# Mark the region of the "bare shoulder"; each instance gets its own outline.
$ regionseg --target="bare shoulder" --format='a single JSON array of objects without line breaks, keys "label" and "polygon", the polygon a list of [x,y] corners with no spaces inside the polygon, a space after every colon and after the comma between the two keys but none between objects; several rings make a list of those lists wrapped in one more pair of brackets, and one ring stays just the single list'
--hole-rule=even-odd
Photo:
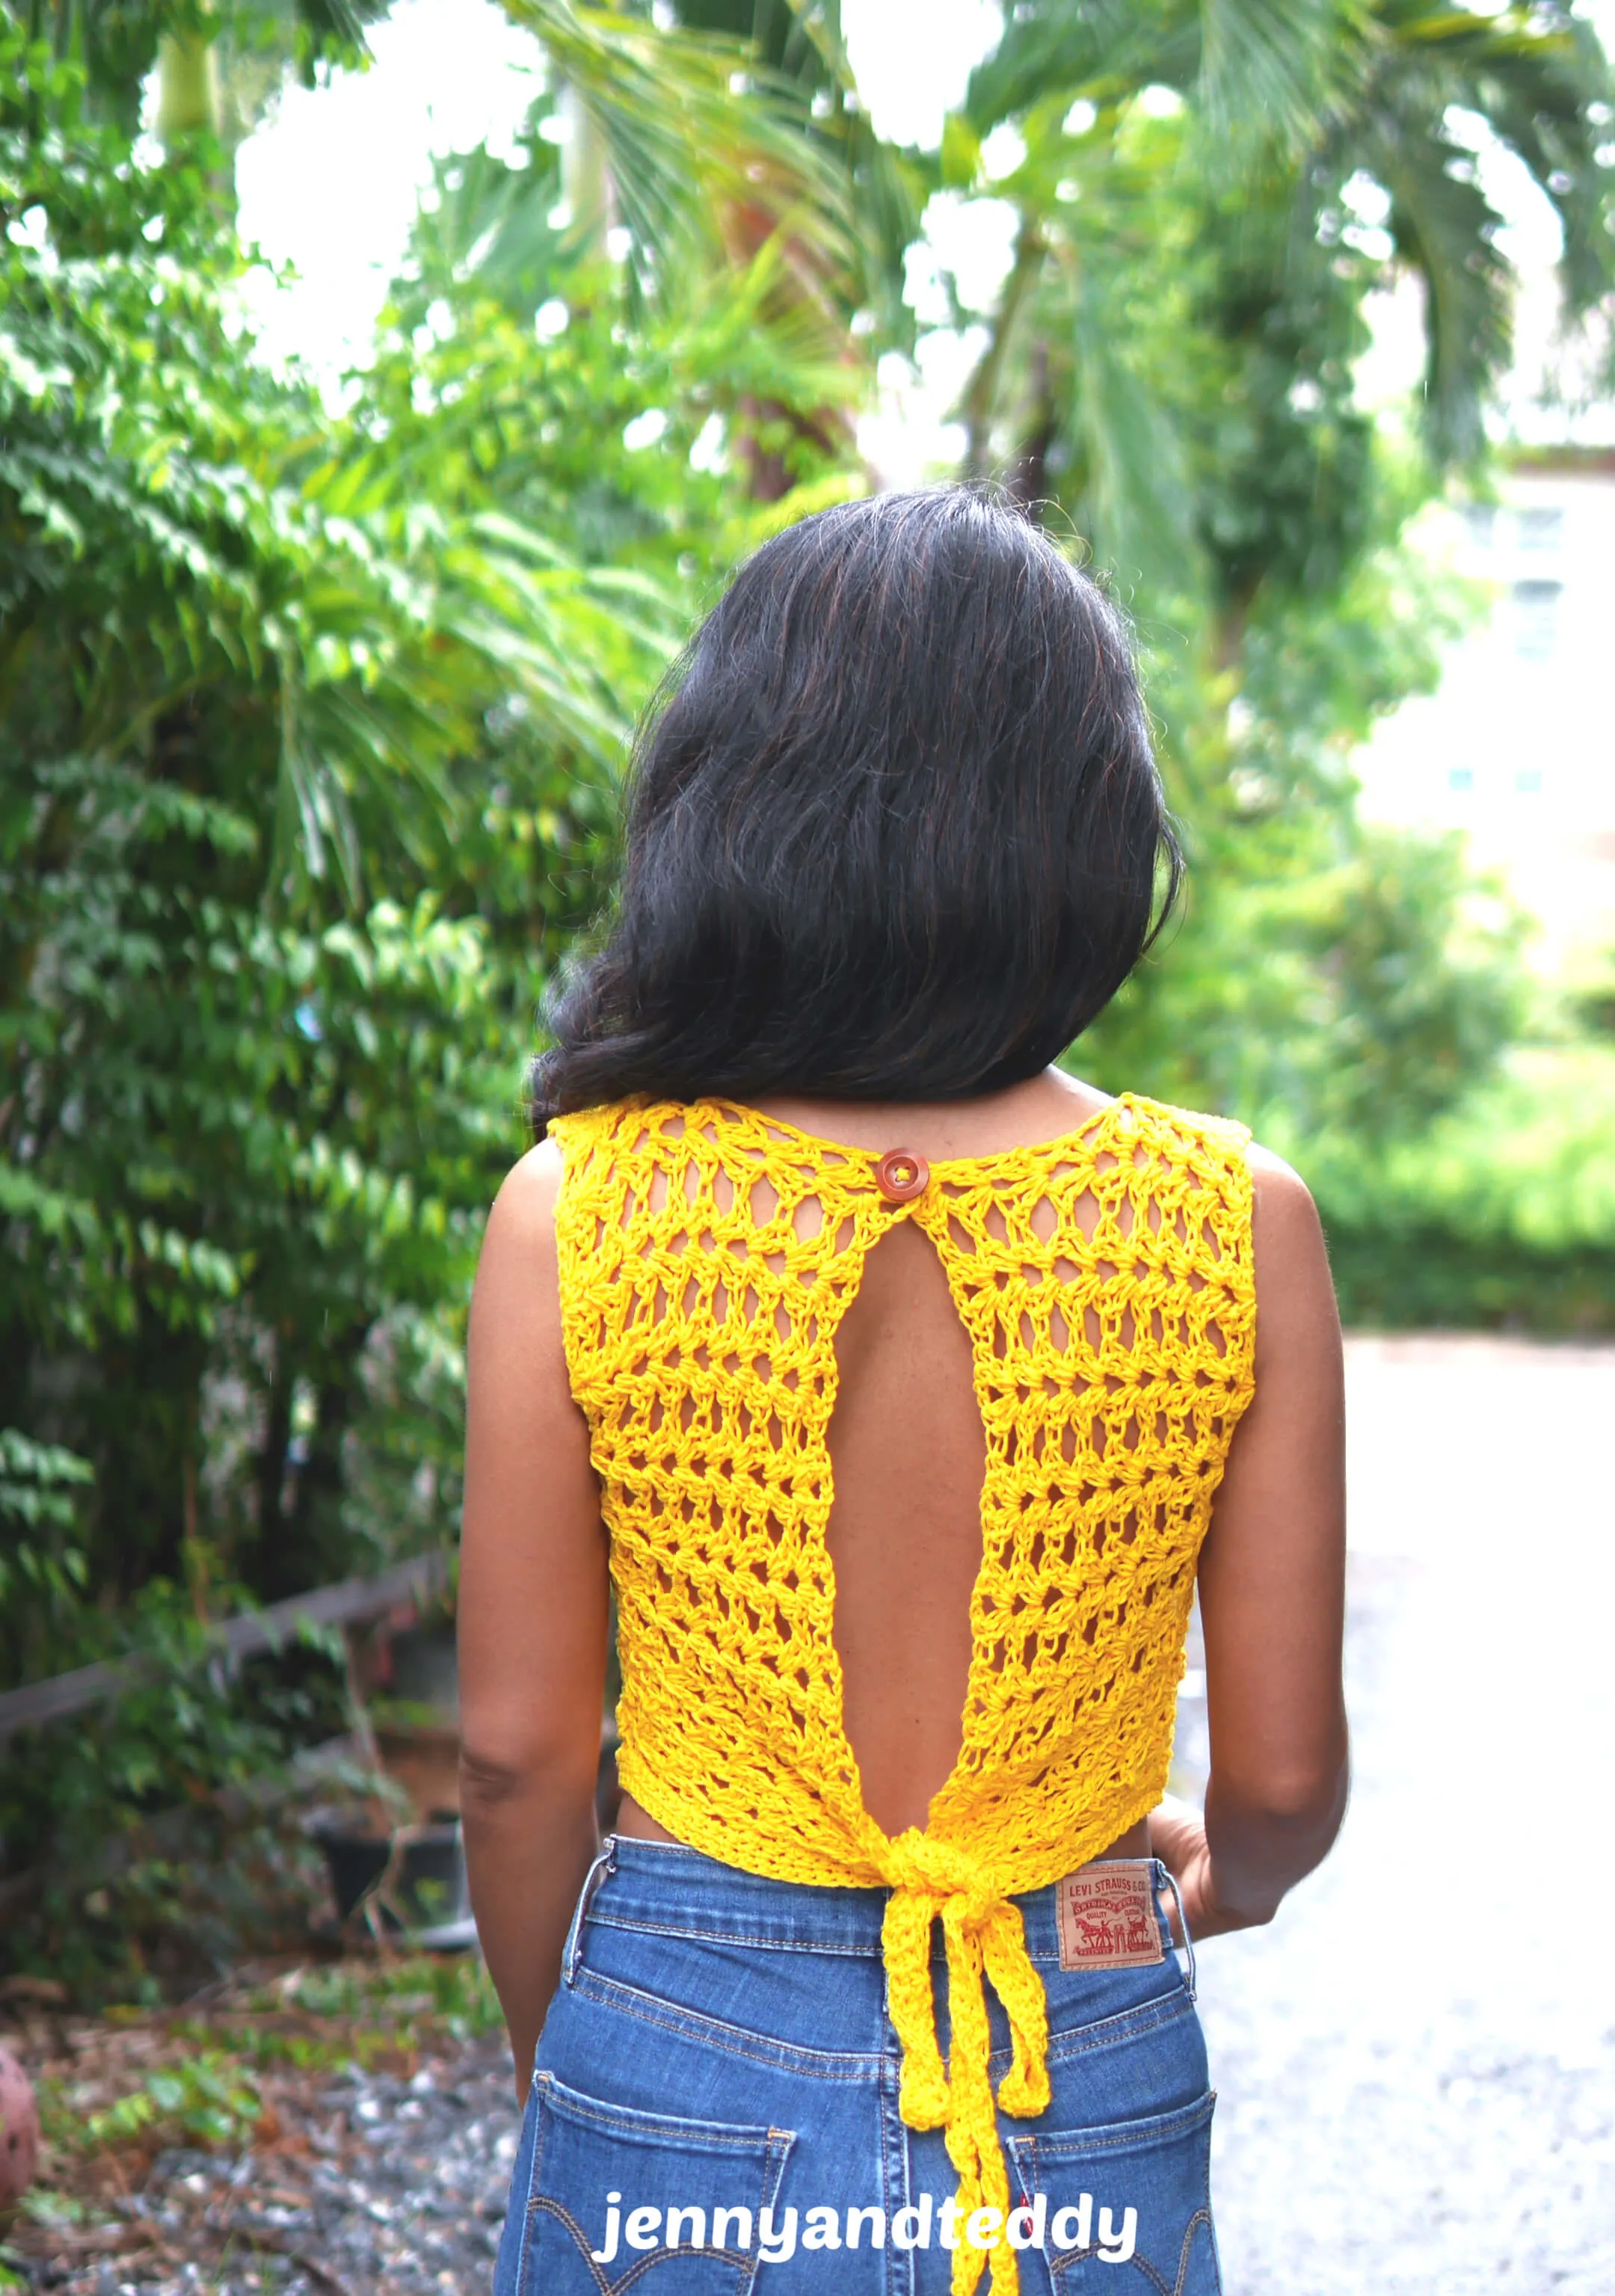
[{"label": "bare shoulder", "polygon": [[1271,1363],[1276,1348],[1309,1340],[1338,1350],[1338,1321],[1324,1234],[1314,1200],[1302,1177],[1282,1158],[1253,1141],[1246,1151],[1253,1183],[1252,1234],[1258,1313],[1258,1355]]},{"label": "bare shoulder", "polygon": [[1253,1183],[1253,1217],[1256,1232],[1258,1265],[1265,1247],[1268,1255],[1305,1247],[1315,1240],[1321,1244],[1321,1226],[1313,1196],[1298,1171],[1277,1154],[1252,1140],[1245,1152]]},{"label": "bare shoulder", "polygon": [[1256,1200],[1260,1204],[1289,1211],[1292,1215],[1313,1207],[1313,1200],[1305,1182],[1292,1166],[1270,1150],[1252,1139],[1246,1148],[1247,1161],[1252,1175]]},{"label": "bare shoulder", "polygon": [[526,1153],[509,1172],[492,1207],[482,1240],[471,1302],[471,1335],[472,1359],[486,1361],[488,1343],[502,1337],[533,1343],[558,1322],[559,1253],[556,1233],[556,1206],[562,1169],[559,1148],[546,1141]]},{"label": "bare shoulder", "polygon": [[484,1249],[519,1253],[530,1250],[553,1250],[555,1208],[564,1167],[558,1144],[547,1139],[526,1152],[505,1177],[490,1213]]}]

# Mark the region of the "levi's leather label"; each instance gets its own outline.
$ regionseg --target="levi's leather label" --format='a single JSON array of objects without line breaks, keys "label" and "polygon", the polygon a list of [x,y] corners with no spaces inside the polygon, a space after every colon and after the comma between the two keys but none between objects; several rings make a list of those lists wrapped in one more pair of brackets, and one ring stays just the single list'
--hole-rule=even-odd
[{"label": "levi's leather label", "polygon": [[1165,1957],[1154,1902],[1152,1865],[1148,1861],[1122,1861],[1090,1865],[1062,1878],[1055,1886],[1061,1970],[1141,1967],[1159,1963]]}]

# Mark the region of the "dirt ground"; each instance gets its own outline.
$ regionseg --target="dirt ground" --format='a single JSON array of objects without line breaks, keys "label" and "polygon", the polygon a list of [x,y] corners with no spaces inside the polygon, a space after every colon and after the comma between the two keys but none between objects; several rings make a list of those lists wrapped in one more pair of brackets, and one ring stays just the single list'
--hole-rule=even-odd
[{"label": "dirt ground", "polygon": [[178,2296],[204,2288],[221,2296],[281,2291],[333,2296],[486,2296],[518,2131],[504,2046],[483,1974],[473,1965],[391,1960],[254,1975],[177,2013],[103,2021],[65,2017],[45,2004],[11,2004],[10,2038],[36,2076],[48,2140],[43,2186],[11,2230],[4,2257],[16,2280],[66,2296]]}]

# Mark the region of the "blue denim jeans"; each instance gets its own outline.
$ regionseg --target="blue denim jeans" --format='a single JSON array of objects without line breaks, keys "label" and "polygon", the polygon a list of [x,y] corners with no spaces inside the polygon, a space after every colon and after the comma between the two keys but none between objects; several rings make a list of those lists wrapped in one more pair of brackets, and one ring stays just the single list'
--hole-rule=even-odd
[{"label": "blue denim jeans", "polygon": [[[946,2296],[961,2224],[950,2205],[956,2183],[941,2132],[913,2132],[898,2117],[899,2046],[888,2013],[881,1941],[885,1890],[784,1884],[731,1868],[685,1848],[614,1837],[585,1883],[538,2048],[496,2276],[496,2296]],[[1002,2232],[1018,2250],[1022,2296],[1139,2286],[1164,2296],[1216,2296],[1220,2285],[1208,2191],[1211,2096],[1201,2024],[1163,1921],[1164,1961],[1144,1968],[1062,1972],[1053,1888],[1019,1897],[1029,1950],[1048,1991],[1050,2106],[1034,2120],[999,2115],[1010,2165],[1012,2211]],[[1008,2027],[988,1987],[995,2087],[1010,2062]],[[933,1974],[940,2039],[947,2047],[946,1976],[939,1929]]]}]

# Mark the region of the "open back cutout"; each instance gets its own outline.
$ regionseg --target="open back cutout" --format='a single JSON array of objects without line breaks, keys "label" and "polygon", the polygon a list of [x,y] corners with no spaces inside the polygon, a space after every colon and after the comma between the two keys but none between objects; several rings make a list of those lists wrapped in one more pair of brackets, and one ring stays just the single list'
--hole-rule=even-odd
[{"label": "open back cutout", "polygon": [[912,1221],[898,1220],[867,1251],[858,1290],[836,1332],[837,1388],[828,1432],[833,1494],[825,1538],[835,1577],[834,1638],[842,1674],[845,1730],[857,1760],[865,1807],[888,1834],[925,1824],[930,1798],[953,1771],[960,1749],[971,1657],[971,1596],[980,1570],[985,1437],[974,1390],[972,1349],[934,1244]]}]

